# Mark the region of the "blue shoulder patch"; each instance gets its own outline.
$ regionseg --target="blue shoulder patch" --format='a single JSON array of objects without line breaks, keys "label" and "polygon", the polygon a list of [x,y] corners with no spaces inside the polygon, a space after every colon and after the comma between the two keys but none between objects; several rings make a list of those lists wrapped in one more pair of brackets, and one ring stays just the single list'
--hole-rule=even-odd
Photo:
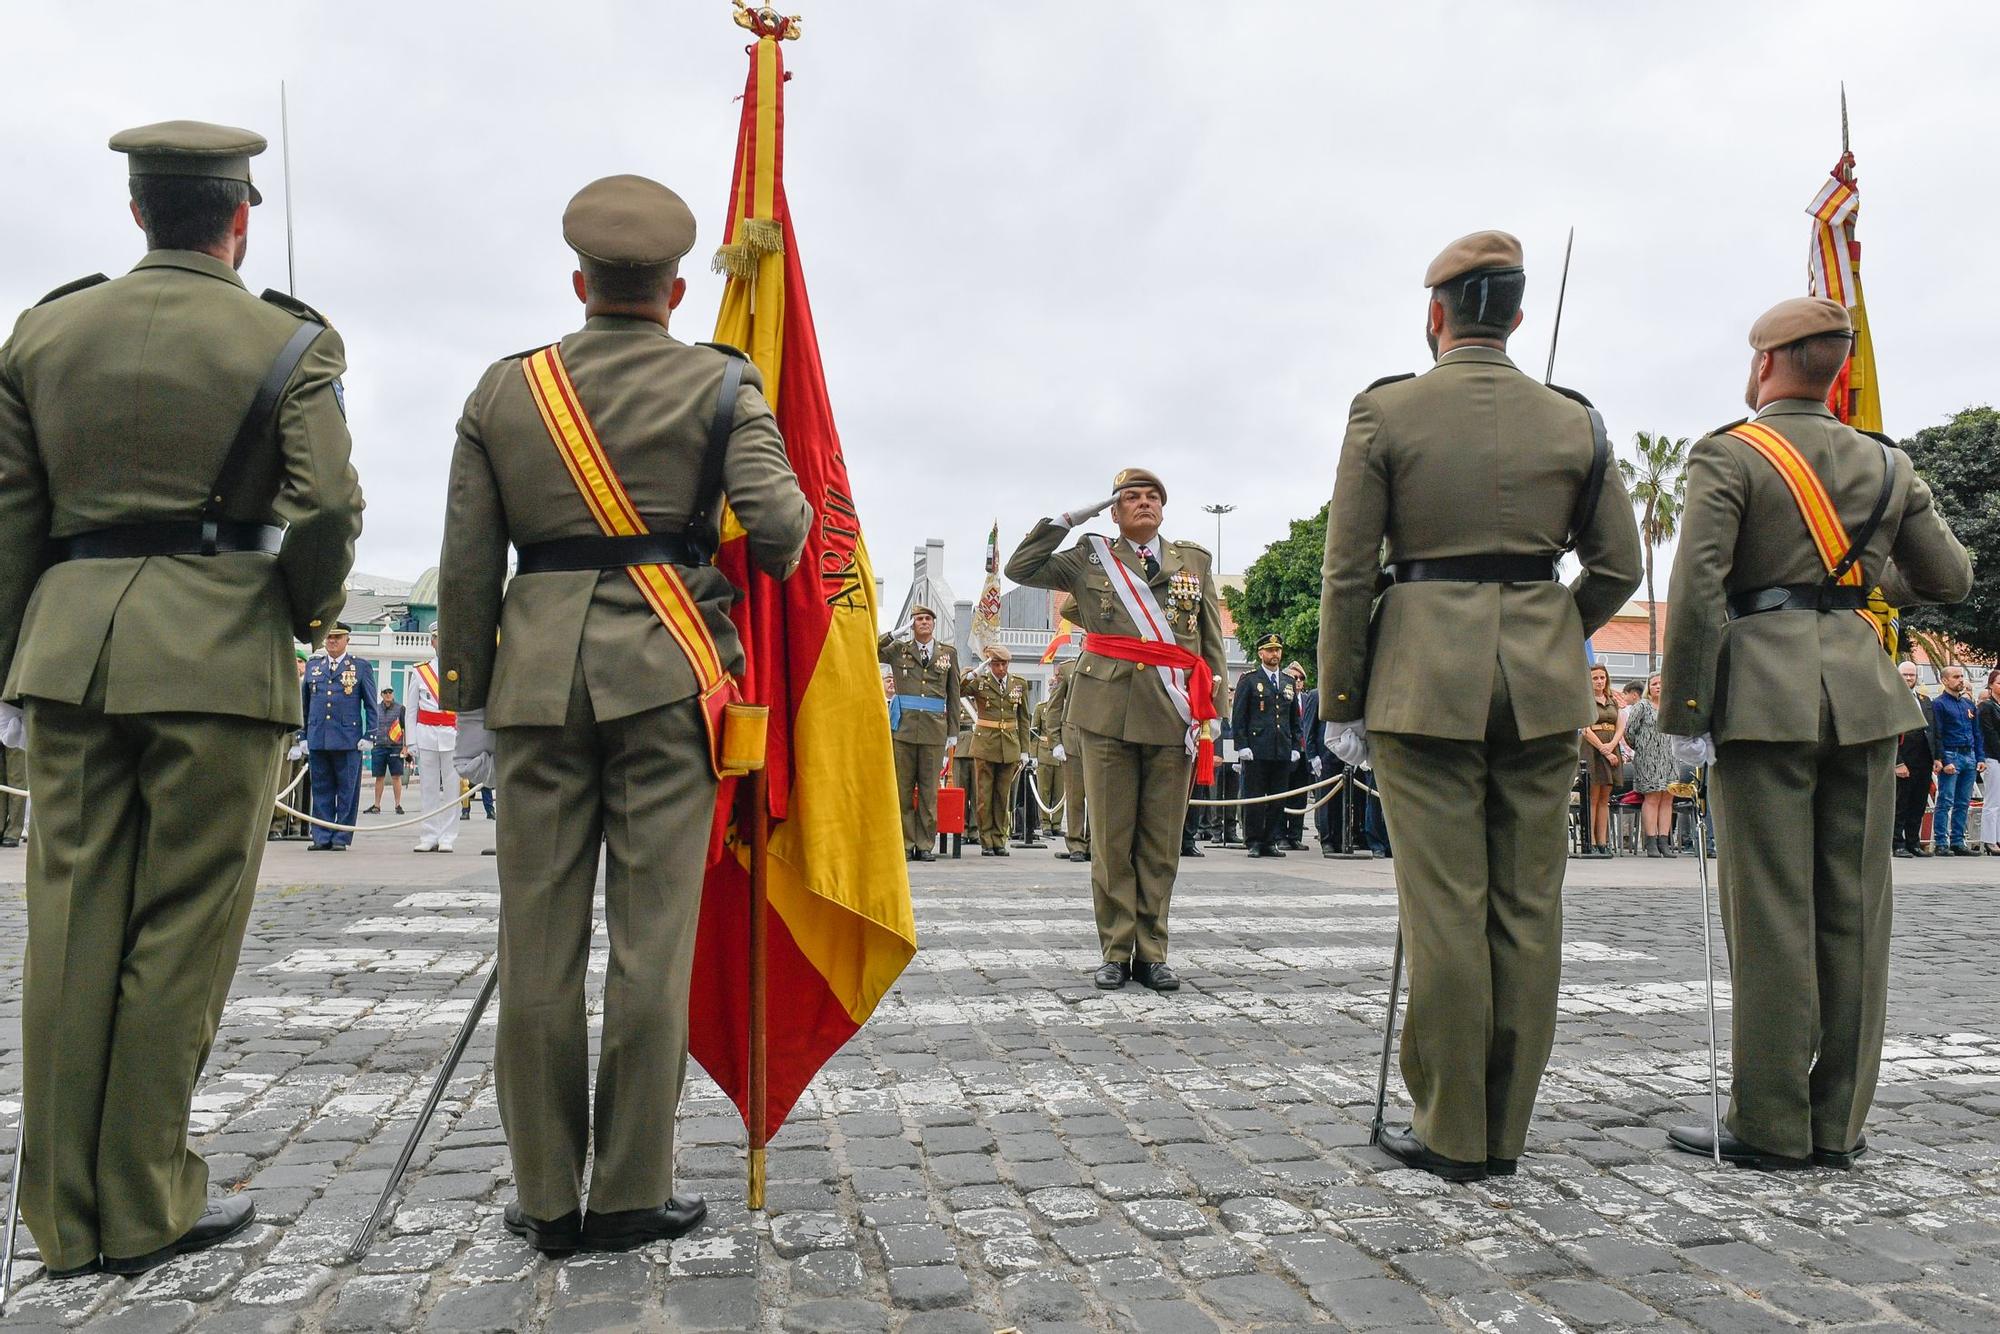
[{"label": "blue shoulder patch", "polygon": [[346,419],[344,386],[342,378],[336,377],[332,382],[332,388],[338,408],[344,420]]}]

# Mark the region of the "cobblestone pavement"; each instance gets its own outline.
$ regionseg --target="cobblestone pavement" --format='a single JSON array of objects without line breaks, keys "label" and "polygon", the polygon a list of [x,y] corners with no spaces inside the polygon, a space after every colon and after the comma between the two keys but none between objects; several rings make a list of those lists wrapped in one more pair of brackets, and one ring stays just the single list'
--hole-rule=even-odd
[{"label": "cobblestone pavement", "polygon": [[[2000,1330],[2000,1027],[1991,980],[2000,937],[1991,905],[2000,863],[1902,861],[1888,1059],[1863,1166],[1768,1177],[1665,1152],[1663,1126],[1705,1117],[1705,1023],[1694,865],[1686,860],[1571,863],[1562,1026],[1521,1175],[1449,1188],[1365,1147],[1394,919],[1389,863],[1298,856],[1258,864],[1219,849],[1183,867],[1172,952],[1190,984],[1176,996],[1094,992],[1086,870],[1037,851],[914,868],[923,954],[860,1037],[828,1067],[773,1149],[769,1213],[743,1208],[741,1126],[711,1083],[693,1080],[681,1120],[681,1184],[709,1196],[711,1220],[688,1240],[625,1255],[542,1261],[499,1226],[512,1187],[490,1081],[491,1020],[473,1044],[387,1226],[364,1262],[343,1259],[348,1238],[374,1196],[491,957],[496,913],[489,826],[475,819],[453,857],[412,857],[403,835],[373,834],[336,862],[277,847],[194,1118],[218,1186],[251,1194],[264,1221],[235,1243],[130,1281],[106,1277],[52,1283],[28,1260],[8,1326],[131,1330],[598,1330],[997,1331],[1286,1329],[1551,1331]],[[0,853],[1,966],[0,1145],[19,1115],[20,853]]]}]

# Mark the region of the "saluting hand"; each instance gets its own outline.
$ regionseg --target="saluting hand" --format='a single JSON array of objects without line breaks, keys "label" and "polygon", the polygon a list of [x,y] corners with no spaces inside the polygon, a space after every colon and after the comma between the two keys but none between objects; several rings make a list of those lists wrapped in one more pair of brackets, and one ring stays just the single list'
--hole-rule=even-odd
[{"label": "saluting hand", "polygon": [[1100,501],[1087,504],[1067,511],[1060,515],[1059,520],[1064,528],[1073,528],[1107,509],[1115,502],[1117,496],[1113,495]]}]

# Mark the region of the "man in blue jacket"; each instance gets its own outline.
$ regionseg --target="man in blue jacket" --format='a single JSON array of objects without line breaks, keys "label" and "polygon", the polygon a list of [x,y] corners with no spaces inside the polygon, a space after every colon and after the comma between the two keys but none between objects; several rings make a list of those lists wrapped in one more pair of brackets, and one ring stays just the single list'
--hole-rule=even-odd
[{"label": "man in blue jacket", "polygon": [[1934,819],[1934,843],[1938,852],[1959,856],[1980,856],[1981,850],[1967,845],[1967,824],[1974,781],[1986,757],[1977,718],[1977,701],[1969,689],[1965,668],[1956,664],[1943,668],[1941,675],[1942,689],[1932,702],[1931,736],[1933,753],[1938,764],[1938,789]]},{"label": "man in blue jacket", "polygon": [[[348,653],[350,628],[342,622],[326,634],[324,656],[313,657],[300,684],[304,721],[303,736],[308,746],[313,816],[333,824],[352,825],[356,817],[363,753],[371,746],[368,737],[373,728],[376,690],[372,666]],[[313,826],[310,850],[347,850],[352,834]]]}]

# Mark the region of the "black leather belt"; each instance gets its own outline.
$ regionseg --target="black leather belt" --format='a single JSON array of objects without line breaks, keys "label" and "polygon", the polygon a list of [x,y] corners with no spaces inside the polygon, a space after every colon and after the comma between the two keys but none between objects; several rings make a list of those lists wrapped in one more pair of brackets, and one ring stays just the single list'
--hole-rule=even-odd
[{"label": "black leather belt", "polygon": [[1797,610],[1832,612],[1863,610],[1867,605],[1868,589],[1851,585],[1831,585],[1823,584],[1780,586],[1731,594],[1727,600],[1727,613],[1731,620],[1772,611]]},{"label": "black leather belt", "polygon": [[613,569],[637,565],[668,564],[684,566],[707,566],[711,556],[681,533],[659,533],[630,536],[588,536],[550,540],[517,546],[517,575],[562,571]]},{"label": "black leather belt", "polygon": [[237,521],[182,520],[123,525],[84,532],[48,542],[48,564],[84,559],[103,559],[254,552],[276,554],[280,550],[285,530],[280,527]]},{"label": "black leather belt", "polygon": [[1555,561],[1545,556],[1487,554],[1412,560],[1393,563],[1388,568],[1396,584],[1441,581],[1487,583],[1522,583],[1554,581],[1557,577]]}]

